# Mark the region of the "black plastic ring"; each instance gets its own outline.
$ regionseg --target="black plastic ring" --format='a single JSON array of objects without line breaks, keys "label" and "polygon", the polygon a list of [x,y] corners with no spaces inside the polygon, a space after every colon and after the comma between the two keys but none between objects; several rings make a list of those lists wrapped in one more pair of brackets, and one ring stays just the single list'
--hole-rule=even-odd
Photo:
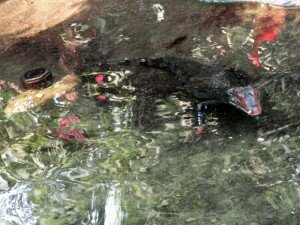
[{"label": "black plastic ring", "polygon": [[40,89],[48,87],[52,85],[53,83],[54,78],[50,70],[46,69],[48,68],[40,67],[42,68],[38,68],[28,71],[21,75],[21,82],[24,88],[27,89]]}]

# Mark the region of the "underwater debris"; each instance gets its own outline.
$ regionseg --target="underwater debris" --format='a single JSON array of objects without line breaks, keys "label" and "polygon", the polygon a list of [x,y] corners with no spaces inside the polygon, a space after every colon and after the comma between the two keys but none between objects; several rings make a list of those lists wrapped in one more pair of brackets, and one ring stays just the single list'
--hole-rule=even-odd
[{"label": "underwater debris", "polygon": [[4,108],[4,113],[9,116],[13,115],[14,114],[26,111],[29,109],[33,108],[44,103],[50,99],[54,98],[57,94],[61,94],[62,95],[69,91],[70,91],[77,85],[78,81],[78,77],[73,74],[69,74],[64,77],[61,81],[55,83],[51,86],[41,90],[28,90],[16,96],[9,99],[8,103],[5,109]]}]

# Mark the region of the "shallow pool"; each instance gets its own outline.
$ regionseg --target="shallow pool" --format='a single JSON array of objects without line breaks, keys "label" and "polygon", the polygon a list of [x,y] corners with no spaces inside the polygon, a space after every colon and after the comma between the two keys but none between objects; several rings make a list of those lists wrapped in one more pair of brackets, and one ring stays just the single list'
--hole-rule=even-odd
[{"label": "shallow pool", "polygon": [[[260,67],[253,66],[248,58],[254,42],[254,21],[259,4],[212,4],[190,1],[115,0],[111,1],[87,1],[84,10],[64,21],[60,25],[49,28],[38,34],[13,44],[0,55],[0,79],[4,81],[0,90],[0,224],[64,224],[100,224],[109,225],[168,224],[265,225],[282,224],[297,225],[300,220],[300,163],[300,143],[299,112],[300,108],[299,37],[299,11],[287,11],[284,23],[277,38],[272,42],[263,42],[259,47]],[[75,70],[78,76],[98,71],[96,65],[111,60],[119,61],[125,58],[160,57],[165,56],[185,57],[205,65],[223,64],[248,72],[253,86],[261,91],[263,113],[258,121],[229,106],[212,106],[205,125],[201,126],[205,132],[197,132],[198,127],[194,126],[195,115],[193,99],[186,98],[182,99],[176,94],[154,96],[149,99],[134,94],[134,87],[130,82],[123,86],[122,79],[132,72],[123,68],[113,71],[116,83],[99,90],[82,82],[76,87],[77,97],[75,101],[57,98],[27,111],[8,118],[3,112],[9,99],[19,93],[8,82],[19,84],[19,75],[24,71],[34,67],[47,66],[55,73],[57,81],[70,71]],[[63,38],[68,30],[75,27],[78,37],[69,41],[80,42],[80,51],[74,55]],[[84,134],[83,138],[73,135],[70,141],[61,135],[65,126]],[[152,69],[144,71],[144,76],[152,76],[159,79],[162,72]],[[109,96],[108,100],[91,98],[90,93]],[[80,56],[80,65],[75,65],[76,59]]]}]

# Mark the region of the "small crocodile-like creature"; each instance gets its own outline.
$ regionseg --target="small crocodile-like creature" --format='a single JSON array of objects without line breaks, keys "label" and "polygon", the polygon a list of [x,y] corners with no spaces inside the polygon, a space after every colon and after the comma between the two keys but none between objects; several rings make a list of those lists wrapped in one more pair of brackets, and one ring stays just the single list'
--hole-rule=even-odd
[{"label": "small crocodile-like creature", "polygon": [[[156,93],[169,94],[176,92],[184,93],[190,97],[198,100],[196,101],[216,104],[220,103],[233,105],[233,106],[251,116],[255,117],[261,114],[262,110],[260,102],[260,93],[248,84],[247,77],[248,76],[245,72],[222,65],[209,66],[203,65],[195,61],[181,58],[169,57],[164,58],[145,58],[130,60],[127,59],[117,63],[113,62],[107,64],[105,63],[100,66],[108,70],[109,70],[115,66],[129,66],[134,69],[149,68],[153,68],[169,72],[165,73],[154,74],[150,72],[146,73],[135,73],[130,77],[128,79],[140,95],[152,95],[154,98]],[[92,78],[92,82],[96,79]]]}]

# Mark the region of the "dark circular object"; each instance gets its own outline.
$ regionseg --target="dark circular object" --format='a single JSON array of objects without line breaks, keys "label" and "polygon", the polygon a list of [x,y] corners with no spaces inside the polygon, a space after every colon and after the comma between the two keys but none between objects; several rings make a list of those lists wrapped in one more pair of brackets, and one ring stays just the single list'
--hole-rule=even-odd
[{"label": "dark circular object", "polygon": [[45,88],[52,85],[53,83],[54,78],[50,70],[46,69],[48,68],[40,67],[42,68],[39,68],[28,71],[21,75],[21,82],[25,89],[40,89]]}]

